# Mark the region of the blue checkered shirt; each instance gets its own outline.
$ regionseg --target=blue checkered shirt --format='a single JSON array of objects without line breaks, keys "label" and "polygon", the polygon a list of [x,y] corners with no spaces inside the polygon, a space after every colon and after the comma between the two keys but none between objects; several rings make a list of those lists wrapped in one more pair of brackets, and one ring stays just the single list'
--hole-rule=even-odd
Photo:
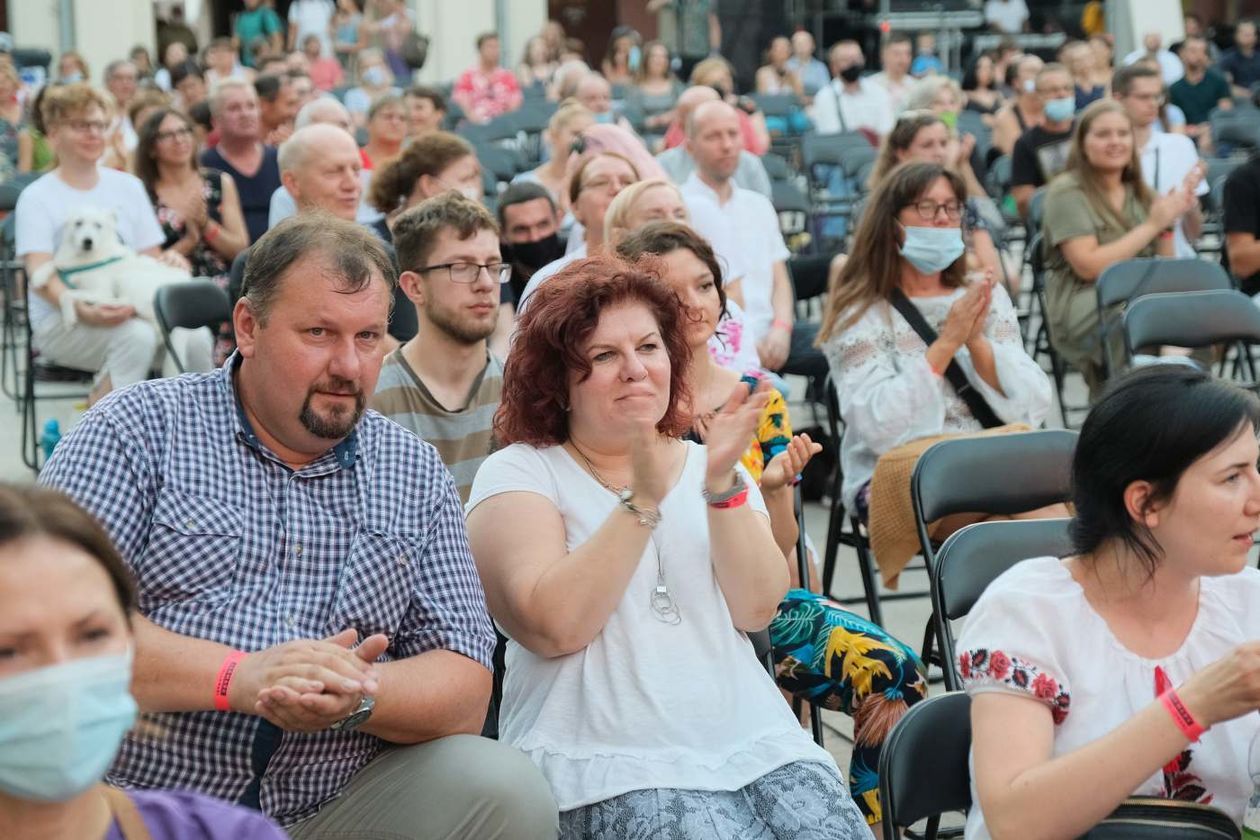
[{"label": "blue checkered shirt", "polygon": [[[495,639],[468,545],[458,493],[435,448],[377,413],[368,410],[349,438],[300,470],[291,470],[257,440],[237,404],[232,377],[235,355],[219,371],[141,383],[116,392],[98,404],[58,446],[39,479],[70,494],[104,524],[138,580],[140,613],[170,631],[252,652],[295,639],[325,638],[346,628],[391,638],[384,660],[401,659],[437,649],[456,651],[490,668]],[[263,811],[286,826],[306,818],[339,793],[384,746],[379,737],[357,732],[282,733],[257,717],[233,713],[151,713],[143,734],[129,734],[110,772],[109,780],[126,787],[191,789],[231,801],[256,801]]]}]

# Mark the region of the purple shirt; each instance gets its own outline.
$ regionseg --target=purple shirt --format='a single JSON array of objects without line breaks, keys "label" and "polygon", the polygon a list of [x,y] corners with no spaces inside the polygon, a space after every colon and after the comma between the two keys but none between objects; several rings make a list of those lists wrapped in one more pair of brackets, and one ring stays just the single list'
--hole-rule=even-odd
[{"label": "purple shirt", "polygon": [[[287,835],[259,812],[191,792],[128,789],[126,793],[136,806],[153,840],[285,840]],[[125,840],[116,822],[111,824],[104,840]]]}]

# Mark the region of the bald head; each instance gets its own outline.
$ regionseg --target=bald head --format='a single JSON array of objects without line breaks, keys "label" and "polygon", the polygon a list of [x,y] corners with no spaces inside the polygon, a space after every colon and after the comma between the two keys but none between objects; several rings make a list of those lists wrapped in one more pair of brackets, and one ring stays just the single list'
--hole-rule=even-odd
[{"label": "bald head", "polygon": [[738,165],[743,147],[743,141],[737,112],[729,105],[721,100],[701,103],[693,111],[687,125],[686,148],[694,160],[702,180],[715,189],[719,189],[732,178]]},{"label": "bald head", "polygon": [[685,128],[691,116],[696,107],[706,102],[717,101],[720,97],[716,90],[707,86],[694,86],[688,88],[681,93],[676,102],[676,117]]},{"label": "bald head", "polygon": [[739,127],[738,115],[733,107],[718,98],[715,91],[715,99],[701,102],[692,109],[684,125],[688,137],[692,138],[715,124],[720,124],[725,127],[732,123],[738,133]]},{"label": "bald head", "polygon": [[576,89],[575,96],[581,104],[596,114],[605,113],[611,110],[611,85],[602,75],[592,72],[583,77],[579,82]]},{"label": "bald head", "polygon": [[303,106],[295,118],[295,128],[299,130],[309,125],[324,124],[329,124],[339,127],[348,133],[352,133],[352,121],[349,112],[341,102],[330,96],[321,96]]},{"label": "bald head", "polygon": [[278,156],[283,184],[293,197],[299,211],[323,210],[341,218],[353,221],[356,215],[362,187],[360,176],[362,165],[359,147],[348,132],[333,124],[312,124],[297,130],[280,148]]}]

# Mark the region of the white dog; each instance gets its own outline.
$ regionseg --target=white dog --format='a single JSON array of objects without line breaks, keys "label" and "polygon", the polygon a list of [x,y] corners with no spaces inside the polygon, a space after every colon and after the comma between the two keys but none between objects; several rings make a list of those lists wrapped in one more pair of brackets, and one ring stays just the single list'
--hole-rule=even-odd
[{"label": "white dog", "polygon": [[76,211],[67,219],[60,244],[52,260],[34,273],[31,281],[33,288],[41,288],[56,273],[68,289],[60,298],[63,321],[70,326],[78,321],[74,303],[79,300],[95,304],[123,304],[132,306],[139,317],[156,324],[153,303],[157,290],[162,286],[191,279],[189,274],[150,257],[137,254],[121,242],[117,234],[117,218],[114,211],[85,207]]}]

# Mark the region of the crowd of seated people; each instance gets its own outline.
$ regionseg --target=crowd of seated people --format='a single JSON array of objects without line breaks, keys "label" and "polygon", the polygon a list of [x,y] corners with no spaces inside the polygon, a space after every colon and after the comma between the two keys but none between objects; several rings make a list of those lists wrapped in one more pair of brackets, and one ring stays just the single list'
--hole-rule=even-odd
[{"label": "crowd of seated people", "polygon": [[[1192,755],[1195,784],[1237,823],[1248,795],[1246,714],[1260,702],[1234,673],[1254,669],[1239,612],[1255,575],[1238,569],[1259,508],[1255,401],[1187,364],[1107,382],[1094,284],[1106,267],[1135,257],[1195,257],[1212,212],[1224,261],[1245,292],[1260,293],[1260,163],[1240,160],[1214,195],[1203,158],[1238,152],[1212,126],[1260,76],[1254,25],[1239,24],[1234,47],[1214,57],[1196,30],[1170,52],[1155,38],[1114,66],[1109,40],[1068,41],[1048,63],[1009,44],[972,57],[960,86],[926,37],[888,32],[876,48],[846,39],[819,49],[807,31],[769,37],[747,92],[726,57],[618,26],[596,63],[552,21],[508,68],[497,32],[478,35],[476,63],[446,86],[415,85],[402,48],[415,24],[402,2],[295,1],[285,22],[264,2],[248,2],[232,33],[200,50],[176,40],[107,65],[96,88],[81,55],[65,52],[50,83],[29,90],[0,51],[0,178],[23,177],[13,228],[27,287],[32,347],[40,360],[93,374],[91,408],[55,448],[33,491],[0,486],[0,611],[0,649],[35,632],[27,603],[57,600],[39,634],[62,634],[90,610],[103,627],[81,651],[0,661],[0,705],[42,674],[61,711],[89,686],[111,705],[111,734],[81,766],[58,766],[43,729],[0,728],[0,835],[24,838],[57,821],[68,837],[144,824],[155,837],[466,837],[783,836],[863,840],[883,830],[878,769],[885,742],[905,711],[927,696],[927,669],[908,645],[823,593],[813,541],[798,531],[797,487],[829,442],[799,431],[788,405],[838,395],[841,504],[856,514],[890,586],[915,550],[882,551],[890,496],[880,470],[942,438],[1038,429],[1053,412],[1052,380],[1026,349],[1020,318],[1029,291],[1010,233],[1043,247],[1044,322],[1056,357],[1084,377],[1092,405],[1077,454],[1072,558],[1028,561],[990,588],[960,639],[962,683],[977,697],[969,838],[1018,836],[1029,812],[1049,836],[1081,833],[1133,792],[1180,793],[1150,781],[1172,757]],[[128,305],[84,301],[54,261],[81,207],[112,211],[124,246],[226,290],[231,321],[178,336],[187,375],[169,376],[158,328]],[[823,174],[826,190],[853,198],[843,238],[821,223],[787,238],[776,207],[783,154],[791,183],[818,187],[802,160],[801,137],[845,133],[870,148],[862,175]],[[855,741],[847,773],[810,737],[801,699],[852,716]],[[819,311],[799,308],[793,266],[802,246],[831,266]],[[529,142],[484,143],[483,128],[550,99]],[[1154,699],[1173,689],[1207,732],[1193,749]],[[1105,698],[1088,692],[1104,673],[1124,672],[1145,691]],[[1189,435],[1175,445],[1157,434],[1162,402],[1176,402]],[[9,771],[10,744],[51,765],[40,780]],[[1086,667],[1065,652],[1107,638],[1110,660]],[[989,516],[978,512],[929,524],[933,540]],[[1041,682],[1033,691],[998,671],[995,651]],[[1043,784],[1083,803],[1064,812],[1033,798]],[[1207,560],[1194,552],[1209,524],[1227,537]],[[793,100],[789,115],[765,113],[753,96]],[[29,579],[34,552],[51,557],[47,579]],[[771,669],[749,639],[768,630]],[[1054,504],[1012,518],[1066,517]],[[1126,439],[1125,416],[1153,418]],[[520,156],[516,174],[500,172],[505,151]]]}]

